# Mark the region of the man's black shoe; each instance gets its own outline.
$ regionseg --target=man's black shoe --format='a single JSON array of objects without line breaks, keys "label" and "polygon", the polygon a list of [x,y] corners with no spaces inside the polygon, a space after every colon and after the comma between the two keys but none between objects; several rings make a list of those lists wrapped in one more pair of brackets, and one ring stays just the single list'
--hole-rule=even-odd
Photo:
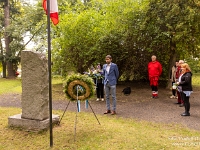
[{"label": "man's black shoe", "polygon": [[173,104],[182,104],[178,102],[176,103]]},{"label": "man's black shoe", "polygon": [[180,115],[182,116],[190,116],[190,115],[189,111],[188,113],[185,112]]}]

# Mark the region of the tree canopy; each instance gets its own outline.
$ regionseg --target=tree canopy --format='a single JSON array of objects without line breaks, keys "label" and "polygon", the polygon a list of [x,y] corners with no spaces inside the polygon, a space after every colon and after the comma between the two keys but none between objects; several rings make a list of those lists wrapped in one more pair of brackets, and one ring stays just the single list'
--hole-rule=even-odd
[{"label": "tree canopy", "polygon": [[73,70],[81,73],[88,68],[91,64],[94,65],[98,62],[104,63],[104,57],[108,54],[112,55],[114,62],[118,64],[121,75],[121,79],[126,80],[138,80],[147,78],[147,63],[150,61],[151,55],[155,54],[163,66],[163,79],[167,79],[171,68],[177,59],[185,59],[193,57],[199,57],[199,35],[200,28],[199,17],[199,4],[192,0],[186,0],[182,1],[176,0],[145,0],[141,1],[127,0],[106,1],[100,0],[90,0],[87,4],[77,1],[74,3],[66,2],[62,2],[59,7],[61,9],[60,16],[61,23],[54,28],[53,50],[54,70],[58,72],[67,72],[67,70]]},{"label": "tree canopy", "polygon": [[[2,27],[0,31],[0,52],[1,50],[0,56],[0,60],[2,61],[4,73],[4,77],[6,77],[10,78],[15,77],[15,72],[17,69],[17,65],[19,64],[21,56],[21,51],[24,50],[26,45],[37,36],[42,37],[42,35],[45,35],[43,31],[45,30],[40,30],[45,22],[46,21],[41,18],[41,13],[43,13],[43,11],[41,7],[32,6],[26,3],[22,3],[18,0],[17,1],[13,0],[5,0],[0,3],[0,6],[2,6],[0,10],[2,12],[0,16],[0,26]],[[31,36],[29,41],[26,42],[24,41],[27,33],[30,33]],[[6,72],[5,68],[7,65],[7,77],[5,73]]]},{"label": "tree canopy", "polygon": [[[82,73],[88,69],[91,65],[95,65],[99,62],[103,65],[105,56],[109,54],[113,57],[113,61],[118,65],[121,77],[120,80],[147,80],[147,65],[152,55],[156,55],[163,67],[162,79],[166,80],[169,76],[170,70],[177,60],[183,59],[189,62],[193,67],[197,68],[200,63],[196,63],[199,57],[200,47],[200,5],[199,1],[193,0],[117,0],[91,0],[87,1],[73,0],[59,0],[59,15],[60,23],[51,29],[52,47],[53,73],[65,75],[70,71]],[[20,7],[8,30],[12,33],[13,39],[9,47],[13,49],[14,56],[22,50],[26,44],[22,42],[25,33],[30,33],[31,39],[37,43],[35,50],[41,49],[42,51],[46,45],[46,16],[42,9],[40,1],[36,6]],[[0,32],[1,40],[3,32]]]}]

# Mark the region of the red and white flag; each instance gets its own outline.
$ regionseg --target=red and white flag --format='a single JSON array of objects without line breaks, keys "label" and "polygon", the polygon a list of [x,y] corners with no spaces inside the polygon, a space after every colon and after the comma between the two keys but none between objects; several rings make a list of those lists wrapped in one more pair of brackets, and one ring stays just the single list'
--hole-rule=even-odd
[{"label": "red and white flag", "polygon": [[[57,25],[59,22],[58,13],[58,9],[57,0],[49,0],[50,2],[50,17],[54,25]],[[47,15],[47,0],[43,0],[43,7],[46,12]]]}]

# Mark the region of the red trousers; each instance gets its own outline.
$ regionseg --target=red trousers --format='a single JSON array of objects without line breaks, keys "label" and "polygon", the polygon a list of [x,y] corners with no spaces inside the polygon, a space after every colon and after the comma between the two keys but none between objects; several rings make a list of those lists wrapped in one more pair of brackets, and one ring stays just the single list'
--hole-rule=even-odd
[{"label": "red trousers", "polygon": [[149,77],[150,82],[150,86],[158,86],[158,81],[159,77]]},{"label": "red trousers", "polygon": [[177,91],[178,101],[178,103],[184,103],[184,102],[181,97],[181,95],[179,91]]}]

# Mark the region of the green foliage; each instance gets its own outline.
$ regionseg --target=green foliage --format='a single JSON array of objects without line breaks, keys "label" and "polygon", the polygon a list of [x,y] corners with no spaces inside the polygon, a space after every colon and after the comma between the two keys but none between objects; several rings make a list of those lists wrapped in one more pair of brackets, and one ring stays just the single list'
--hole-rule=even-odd
[{"label": "green foliage", "polygon": [[185,59],[186,63],[188,63],[193,73],[200,73],[200,63],[199,58],[197,58],[189,57]]},{"label": "green foliage", "polygon": [[[95,93],[95,85],[93,79],[87,75],[75,74],[71,74],[73,75],[69,75],[66,77],[66,81],[63,83],[65,83],[64,87],[64,91],[67,97],[68,98],[73,101],[77,99],[74,99],[71,95],[71,94],[76,95],[77,95],[77,89],[78,91],[78,95],[81,96],[85,94],[87,90],[91,92],[89,94],[87,98],[86,96],[84,100],[91,98]],[[84,82],[88,87],[88,88],[85,86],[77,84],[73,87],[73,93],[69,93],[69,92],[68,88],[70,83],[74,81],[75,81],[75,80]],[[80,91],[79,88],[77,88],[78,85],[81,86]]]},{"label": "green foliage", "polygon": [[[177,0],[145,0],[141,1],[133,0],[117,0],[113,1],[95,0],[86,1],[72,0],[59,0],[59,15],[60,23],[56,26],[52,26],[51,32],[52,42],[52,58],[54,65],[52,66],[53,74],[59,74],[66,76],[70,71],[82,73],[92,64],[95,65],[97,62],[104,63],[104,59],[107,54],[112,55],[113,61],[118,65],[121,77],[120,79],[127,80],[136,80],[147,79],[147,65],[150,60],[151,55],[156,55],[163,67],[162,79],[165,80],[168,78],[169,70],[176,59],[185,59],[191,56],[195,57],[199,57],[200,46],[200,14],[200,5],[196,1],[190,0],[179,1]],[[46,23],[46,16],[41,6],[41,2],[33,7],[23,3],[23,5],[17,1],[12,1],[12,18],[10,27],[7,30],[12,36],[10,46],[12,52],[7,59],[12,62],[16,62],[20,61],[20,53],[24,48],[27,43],[23,42],[24,33],[30,33],[32,39],[37,45],[33,49],[41,51],[46,50],[47,44]],[[4,18],[1,12],[0,18]],[[4,34],[0,34],[1,39]],[[1,25],[3,30],[3,22]]]},{"label": "green foliage", "polygon": [[[134,75],[134,78],[139,78],[138,72],[139,65],[135,66],[137,60],[134,54],[137,54],[137,51],[143,51],[142,41],[138,47],[134,40],[138,38],[139,35],[141,35],[140,28],[142,28],[145,13],[146,3],[140,3],[133,1],[129,0],[123,1],[108,1],[106,2],[98,0],[100,1],[90,1],[86,6],[81,3],[75,3],[77,4],[72,6],[65,3],[65,10],[68,10],[63,15],[61,11],[60,17],[62,21],[55,30],[56,34],[58,35],[53,41],[53,59],[55,63],[53,70],[58,73],[61,67],[62,68],[62,72],[66,72],[71,69],[77,71],[81,73],[88,68],[91,64],[95,64],[98,62],[103,63],[104,59],[107,54],[111,54],[113,58],[113,62],[117,63],[119,67],[120,72],[125,72],[128,79],[132,75]],[[144,64],[142,68],[144,68],[142,71],[146,73],[146,64]],[[130,35],[133,35],[133,39],[132,37],[130,41]],[[64,10],[63,5],[60,9]],[[131,45],[134,45],[134,48],[131,47]],[[142,55],[138,54],[139,58]],[[141,77],[145,78],[145,75]]]},{"label": "green foliage", "polygon": [[163,76],[165,80],[168,76],[171,68],[174,64],[176,60],[182,59],[186,59],[191,56],[198,57],[200,50],[198,46],[200,43],[199,33],[200,33],[199,19],[200,19],[199,12],[199,5],[195,4],[193,0],[183,1],[165,0],[167,1],[161,0],[150,0],[149,8],[146,15],[146,20],[145,27],[146,25],[146,30],[150,38],[146,42],[149,49],[151,49],[154,54],[156,54],[158,59],[161,60],[161,64],[163,65]]},{"label": "green foliage", "polygon": [[[41,15],[42,14],[46,15],[45,14],[41,6],[41,2],[39,2],[40,6],[32,6],[25,2],[19,1],[9,0],[9,5],[10,11],[9,9],[10,18],[8,18],[10,23],[9,26],[5,28],[4,20],[5,22],[4,13],[4,3],[0,4],[1,8],[0,9],[0,21],[0,38],[3,42],[5,31],[8,35],[9,37],[8,44],[9,42],[9,46],[6,50],[3,46],[2,42],[0,42],[0,52],[1,50],[0,59],[2,61],[11,62],[12,64],[11,65],[7,65],[7,68],[8,76],[15,76],[12,74],[16,71],[16,67],[19,63],[21,58],[21,51],[25,49],[26,45],[31,41],[34,41],[38,43],[36,47],[35,49],[38,50],[42,47],[41,45],[46,43],[41,41],[47,41],[42,37],[46,37],[46,31],[41,29],[45,27],[44,23],[45,21]],[[25,37],[26,39],[28,34],[30,40],[29,41],[25,41]],[[40,38],[40,42],[39,44],[39,40]],[[32,50],[34,49],[33,47]]]},{"label": "green foliage", "polygon": [[[45,28],[45,19],[40,15],[44,13],[44,12],[41,6],[35,7],[25,4],[23,4],[23,8],[21,3],[20,3],[18,7],[19,7],[18,14],[14,16],[14,18],[11,23],[8,29],[7,30],[12,38],[10,45],[9,45],[12,52],[12,57],[17,56],[15,57],[20,57],[21,51],[24,50],[26,45],[32,40],[38,43],[38,39],[37,38],[39,34],[40,38],[40,42],[42,42],[42,35],[46,35],[46,31],[42,29]],[[31,39],[30,41],[23,41],[25,40],[24,38],[28,36],[26,35],[30,36],[31,37],[27,37]],[[38,44],[38,46],[39,48],[40,44]]]},{"label": "green foliage", "polygon": [[[97,40],[100,38],[101,32],[101,31],[97,26],[99,23],[98,19],[102,18],[102,16],[96,16],[94,15],[95,11],[91,10],[92,11],[83,12],[79,15],[73,14],[67,14],[60,18],[64,20],[69,20],[66,22],[64,22],[60,24],[60,29],[62,30],[57,31],[62,33],[58,38],[53,41],[53,43],[56,43],[54,47],[54,50],[58,48],[58,50],[54,51],[53,59],[59,61],[58,64],[63,65],[67,68],[77,68],[77,71],[82,72],[93,62],[95,58],[90,57],[92,56],[96,57],[95,56],[97,53],[94,48]],[[66,72],[65,68],[63,68],[65,72]]]}]

